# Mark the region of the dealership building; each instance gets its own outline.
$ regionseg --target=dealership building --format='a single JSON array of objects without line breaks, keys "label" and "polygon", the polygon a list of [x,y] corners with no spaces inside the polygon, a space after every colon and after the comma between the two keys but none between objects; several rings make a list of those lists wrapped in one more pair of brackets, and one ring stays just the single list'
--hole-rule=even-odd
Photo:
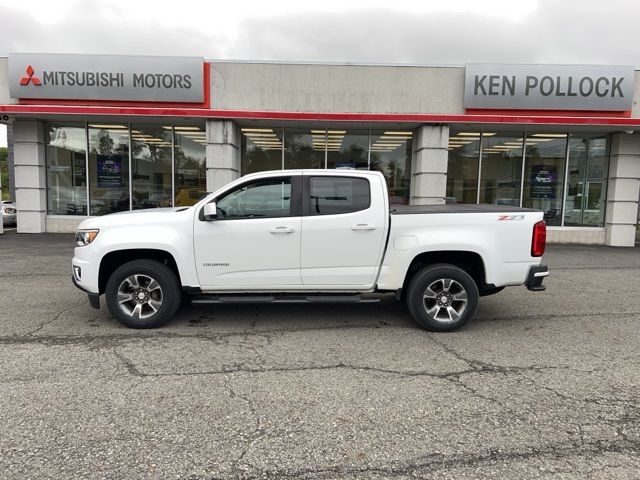
[{"label": "dealership building", "polygon": [[633,67],[614,65],[470,64],[461,67],[216,61],[195,57],[161,57],[19,53],[0,59],[0,121],[11,124],[18,233],[72,232],[85,217],[127,210],[188,205],[244,174],[273,169],[332,168],[372,169],[382,172],[388,184],[390,204],[488,203],[544,210],[549,240],[555,242],[634,246],[637,225],[640,182],[640,85]]}]

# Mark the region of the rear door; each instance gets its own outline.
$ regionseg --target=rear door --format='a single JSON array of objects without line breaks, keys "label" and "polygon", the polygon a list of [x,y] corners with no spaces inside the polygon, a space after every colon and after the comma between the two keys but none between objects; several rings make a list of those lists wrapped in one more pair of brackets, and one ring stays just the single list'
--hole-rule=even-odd
[{"label": "rear door", "polygon": [[301,252],[301,272],[302,282],[305,287],[314,286],[328,288],[344,286],[353,287],[369,287],[373,285],[380,263],[386,237],[386,227],[388,219],[387,205],[381,178],[376,175],[350,176],[342,174],[333,176],[321,175],[310,172],[303,175],[303,206]]}]

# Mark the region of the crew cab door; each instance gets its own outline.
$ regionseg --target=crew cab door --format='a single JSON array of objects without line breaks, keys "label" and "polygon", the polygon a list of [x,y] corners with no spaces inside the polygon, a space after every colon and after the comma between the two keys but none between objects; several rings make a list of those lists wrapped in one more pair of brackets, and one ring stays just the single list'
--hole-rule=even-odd
[{"label": "crew cab door", "polygon": [[197,214],[194,227],[194,245],[196,268],[202,290],[231,290],[235,288],[266,289],[301,285],[300,268],[301,210],[300,206],[301,176],[292,175],[252,180],[235,187],[216,198],[217,218],[211,221],[205,221],[202,211]]},{"label": "crew cab door", "polygon": [[376,175],[350,176],[341,173],[334,176],[305,173],[303,185],[303,208],[301,254],[301,273],[303,285],[330,288],[343,286],[364,288],[372,286],[380,264],[385,242],[388,217],[388,210],[385,191],[380,177]]}]

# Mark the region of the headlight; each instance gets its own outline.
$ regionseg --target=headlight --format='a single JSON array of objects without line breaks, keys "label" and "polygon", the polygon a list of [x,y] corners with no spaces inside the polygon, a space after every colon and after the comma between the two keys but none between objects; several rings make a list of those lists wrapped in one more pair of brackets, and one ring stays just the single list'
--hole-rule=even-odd
[{"label": "headlight", "polygon": [[96,229],[94,230],[82,230],[77,232],[75,238],[77,246],[85,246],[91,243],[95,239],[100,230]]}]

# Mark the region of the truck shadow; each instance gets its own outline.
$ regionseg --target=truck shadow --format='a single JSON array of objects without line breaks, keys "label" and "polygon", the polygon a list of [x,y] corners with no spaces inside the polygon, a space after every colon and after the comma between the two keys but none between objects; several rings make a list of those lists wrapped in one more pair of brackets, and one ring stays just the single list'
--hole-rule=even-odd
[{"label": "truck shadow", "polygon": [[254,304],[250,305],[238,304],[183,305],[174,318],[167,327],[187,326],[219,330],[245,330],[252,329],[267,330],[271,329],[284,330],[295,329],[354,328],[358,327],[371,328],[386,326],[396,326],[406,328],[419,328],[413,321],[404,304],[395,300],[394,295],[379,295],[380,303],[314,304]]}]

